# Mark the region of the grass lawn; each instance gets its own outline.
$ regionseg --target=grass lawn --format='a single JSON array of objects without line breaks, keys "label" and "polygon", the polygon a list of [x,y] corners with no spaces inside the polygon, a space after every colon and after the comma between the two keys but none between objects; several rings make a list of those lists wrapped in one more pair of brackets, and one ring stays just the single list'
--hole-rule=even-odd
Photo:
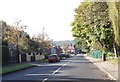
[{"label": "grass lawn", "polygon": [[[3,74],[15,71],[23,69],[34,66],[34,65],[26,63],[22,64],[23,63],[14,65],[3,66],[2,69],[2,74]],[[1,71],[0,73],[1,75]]]}]

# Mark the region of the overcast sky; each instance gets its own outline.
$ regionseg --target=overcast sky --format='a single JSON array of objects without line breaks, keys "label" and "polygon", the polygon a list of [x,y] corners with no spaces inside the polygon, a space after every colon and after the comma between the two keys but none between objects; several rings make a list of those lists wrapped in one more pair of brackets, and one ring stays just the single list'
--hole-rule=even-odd
[{"label": "overcast sky", "polygon": [[50,37],[51,38],[56,41],[61,40],[69,40],[73,39],[71,29],[73,28],[70,25],[71,23],[74,19],[74,13],[75,15],[74,9],[77,8],[82,0],[0,0],[0,20],[2,20],[6,22],[11,25],[13,25],[16,18],[22,20],[21,24],[23,23],[28,26],[25,31],[31,36],[32,36],[37,33],[41,33],[44,26],[45,30],[45,31]]}]

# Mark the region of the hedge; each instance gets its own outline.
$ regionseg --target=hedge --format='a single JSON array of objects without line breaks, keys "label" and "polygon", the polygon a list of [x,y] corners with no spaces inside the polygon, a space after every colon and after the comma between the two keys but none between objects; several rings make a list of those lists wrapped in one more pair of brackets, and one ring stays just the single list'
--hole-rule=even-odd
[{"label": "hedge", "polygon": [[[7,46],[3,46],[2,44],[2,65],[8,65],[9,53],[9,48]],[[0,45],[0,47],[1,47],[1,46]]]}]

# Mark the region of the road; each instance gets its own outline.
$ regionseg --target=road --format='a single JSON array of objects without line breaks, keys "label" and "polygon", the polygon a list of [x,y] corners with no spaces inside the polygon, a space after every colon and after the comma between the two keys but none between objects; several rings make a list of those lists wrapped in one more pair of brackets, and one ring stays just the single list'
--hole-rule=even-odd
[{"label": "road", "polygon": [[64,60],[60,60],[62,61],[58,63],[47,63],[39,64],[41,63],[36,63],[36,67],[34,67],[20,71],[5,75],[2,77],[3,81],[3,82],[8,81],[16,81],[14,82],[19,81],[26,81],[31,82],[29,81],[47,82],[52,81],[56,82],[57,80],[57,82],[61,81],[65,82],[66,81],[71,82],[73,81],[78,82],[76,81],[80,82],[84,82],[82,81],[87,82],[114,82],[116,81],[109,80],[108,76],[106,75],[108,74],[103,73],[100,69],[87,59],[85,57],[83,54],[78,54],[70,58]]}]

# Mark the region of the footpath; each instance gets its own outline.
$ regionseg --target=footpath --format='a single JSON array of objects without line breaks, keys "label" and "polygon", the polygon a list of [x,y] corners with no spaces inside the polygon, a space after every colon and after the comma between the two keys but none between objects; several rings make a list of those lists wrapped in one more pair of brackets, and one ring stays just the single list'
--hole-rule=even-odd
[{"label": "footpath", "polygon": [[92,57],[85,56],[86,58],[87,59],[88,59],[92,62],[100,69],[106,73],[107,73],[109,77],[113,80],[118,80],[118,64],[113,64],[107,61],[103,61],[100,59],[96,59]]}]

